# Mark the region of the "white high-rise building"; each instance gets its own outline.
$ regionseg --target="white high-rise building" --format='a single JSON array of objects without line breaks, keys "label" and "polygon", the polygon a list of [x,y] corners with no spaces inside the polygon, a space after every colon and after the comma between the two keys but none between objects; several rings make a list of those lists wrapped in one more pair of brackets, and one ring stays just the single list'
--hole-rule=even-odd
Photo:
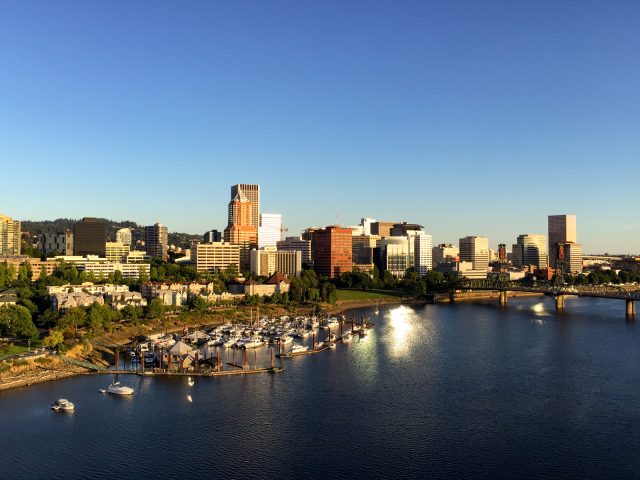
[{"label": "white high-rise building", "polygon": [[378,221],[375,219],[366,217],[361,219],[361,225],[363,228],[363,235],[371,235],[371,225]]},{"label": "white high-rise building", "polygon": [[425,276],[428,271],[432,269],[432,236],[422,232],[420,232],[413,237],[414,245],[414,269],[421,277]]},{"label": "white high-rise building", "polygon": [[260,213],[260,225],[258,229],[258,247],[261,248],[268,246],[276,246],[277,242],[281,240],[282,224],[282,214]]},{"label": "white high-rise building", "polygon": [[459,239],[460,261],[472,262],[473,266],[473,270],[488,270],[489,264],[489,241],[487,237],[475,236],[469,236]]},{"label": "white high-rise building", "polygon": [[116,239],[115,241],[124,244],[122,245],[127,245],[131,246],[132,244],[132,232],[130,228],[122,228],[116,231]]}]

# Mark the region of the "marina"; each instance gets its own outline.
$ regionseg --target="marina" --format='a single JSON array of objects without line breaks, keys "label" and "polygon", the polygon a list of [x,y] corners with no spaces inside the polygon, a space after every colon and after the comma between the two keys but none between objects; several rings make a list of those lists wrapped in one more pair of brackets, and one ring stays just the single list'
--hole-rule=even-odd
[{"label": "marina", "polygon": [[[359,323],[355,319],[347,320],[345,315],[321,318],[314,316],[283,317],[275,318],[263,317],[249,323],[229,323],[206,329],[187,330],[182,334],[155,334],[140,338],[124,349],[114,348],[114,369],[97,371],[98,374],[131,374],[147,376],[191,376],[208,377],[283,372],[283,367],[276,364],[275,360],[315,354],[334,348],[346,338],[346,344],[356,335],[363,336],[365,331],[375,326],[363,317]],[[236,362],[236,352],[240,359],[241,364]],[[298,338],[301,343],[294,343],[294,338]],[[269,362],[268,366],[264,365],[265,361]]]}]

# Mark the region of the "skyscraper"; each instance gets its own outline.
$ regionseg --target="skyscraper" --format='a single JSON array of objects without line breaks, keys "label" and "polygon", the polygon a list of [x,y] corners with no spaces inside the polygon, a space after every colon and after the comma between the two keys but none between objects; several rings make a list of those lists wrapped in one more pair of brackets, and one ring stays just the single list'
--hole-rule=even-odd
[{"label": "skyscraper", "polygon": [[146,226],[144,232],[145,249],[148,255],[159,258],[165,261],[168,259],[168,230],[166,226],[158,223],[151,226]]},{"label": "skyscraper", "polygon": [[267,246],[276,246],[277,242],[281,240],[282,224],[282,215],[280,214],[260,213],[260,225],[258,231],[258,247],[261,248]]},{"label": "skyscraper", "polygon": [[80,221],[76,222],[73,227],[73,251],[76,256],[96,255],[100,257],[104,257],[106,253],[106,240],[107,230],[105,221],[94,218],[86,217]]},{"label": "skyscraper", "polygon": [[20,255],[21,251],[21,225],[20,221],[14,221],[11,217],[0,214],[0,255]]},{"label": "skyscraper", "polygon": [[488,238],[479,236],[468,236],[459,239],[459,251],[460,261],[472,262],[473,266],[473,270],[487,270],[489,263],[489,242]]},{"label": "skyscraper", "polygon": [[552,215],[548,216],[548,245],[549,263],[552,268],[557,268],[557,262],[559,249],[560,245],[568,243],[577,244],[576,215],[563,214],[565,215]]},{"label": "skyscraper", "polygon": [[423,278],[430,269],[431,271],[433,267],[432,256],[433,243],[432,236],[421,231],[413,236],[414,248],[414,271],[418,273]]},{"label": "skyscraper", "polygon": [[[241,191],[251,204],[250,222],[249,225],[253,226],[257,230],[260,224],[259,222],[260,218],[260,186],[256,184],[236,184],[231,187],[231,202],[237,197],[239,192]],[[229,218],[229,224],[231,224],[231,218]]]},{"label": "skyscraper", "polygon": [[258,227],[251,224],[252,220],[252,205],[242,189],[238,188],[236,194],[228,205],[228,214],[229,222],[224,231],[224,241],[233,244],[240,245],[240,268],[243,272],[250,269],[250,250],[257,247],[258,239]]}]

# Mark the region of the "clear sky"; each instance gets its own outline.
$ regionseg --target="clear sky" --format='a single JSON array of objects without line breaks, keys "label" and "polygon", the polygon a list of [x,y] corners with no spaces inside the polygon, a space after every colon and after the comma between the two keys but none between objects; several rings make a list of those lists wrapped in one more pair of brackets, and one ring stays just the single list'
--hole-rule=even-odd
[{"label": "clear sky", "polygon": [[261,184],[263,212],[281,213],[291,235],[311,225],[357,224],[362,217],[421,223],[437,243],[454,242],[464,235],[487,235],[492,245],[513,242],[520,233],[546,233],[547,214],[576,213],[579,239],[586,252],[640,252],[639,180],[640,168],[640,1],[301,1],[0,1],[0,211],[19,219],[95,216],[169,225],[170,230],[197,233],[225,226],[230,184],[241,182]]}]

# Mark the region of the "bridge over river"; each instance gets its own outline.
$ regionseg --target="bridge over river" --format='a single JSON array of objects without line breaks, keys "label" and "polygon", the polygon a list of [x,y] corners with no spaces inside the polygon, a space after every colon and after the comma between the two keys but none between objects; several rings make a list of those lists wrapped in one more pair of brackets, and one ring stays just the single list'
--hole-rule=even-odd
[{"label": "bridge over river", "polygon": [[499,293],[499,302],[502,306],[507,304],[508,292],[524,292],[539,293],[555,297],[556,310],[564,310],[564,298],[569,295],[585,297],[591,297],[613,299],[626,301],[626,315],[635,315],[635,301],[640,301],[640,288],[636,287],[631,288],[615,285],[575,285],[541,282],[519,281],[510,281],[505,276],[497,275],[482,279],[462,279],[458,286],[459,290],[484,291],[495,291]]}]

